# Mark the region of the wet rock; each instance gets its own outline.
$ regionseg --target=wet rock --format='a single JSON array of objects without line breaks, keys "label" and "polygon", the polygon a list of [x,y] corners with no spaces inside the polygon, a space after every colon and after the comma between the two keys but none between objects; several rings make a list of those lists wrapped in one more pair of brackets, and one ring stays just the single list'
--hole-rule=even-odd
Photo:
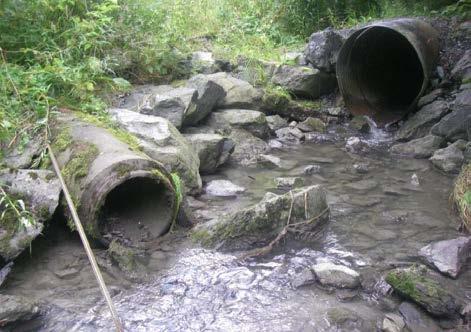
[{"label": "wet rock", "polygon": [[269,194],[256,205],[243,209],[225,217],[203,224],[198,225],[194,230],[193,237],[196,241],[208,246],[216,246],[224,250],[244,250],[263,245],[275,238],[286,224],[289,216],[291,225],[322,215],[318,219],[301,227],[312,230],[316,228],[328,219],[327,210],[326,194],[322,186],[316,185],[292,190],[291,192],[281,195]]},{"label": "wet rock", "polygon": [[359,293],[358,290],[346,289],[337,289],[336,292],[336,299],[342,302],[350,302],[358,298],[359,297]]},{"label": "wet rock", "polygon": [[266,120],[269,128],[270,128],[270,131],[274,133],[277,130],[288,126],[288,125],[287,121],[278,115],[274,115],[270,116],[266,116]]},{"label": "wet rock", "polygon": [[404,320],[408,329],[411,331],[436,332],[440,331],[440,329],[434,321],[429,317],[421,310],[414,305],[407,302],[402,302],[398,309]]},{"label": "wet rock", "polygon": [[387,332],[402,332],[405,327],[405,323],[402,317],[396,314],[392,313],[386,313],[382,323],[382,331]]},{"label": "wet rock", "polygon": [[145,274],[145,267],[139,262],[138,257],[139,253],[134,249],[123,245],[114,240],[110,244],[107,251],[113,262],[118,265],[119,268],[129,276],[134,278],[141,277]]},{"label": "wet rock", "polygon": [[320,173],[321,168],[320,165],[308,165],[303,169],[303,173],[307,175],[317,174]]},{"label": "wet rock", "polygon": [[444,101],[439,100],[425,106],[416,113],[406,120],[402,126],[399,130],[396,135],[396,139],[399,141],[405,141],[421,137],[427,135],[431,128],[436,123],[444,116],[448,113],[449,109],[448,103]]},{"label": "wet rock", "polygon": [[269,133],[269,129],[265,115],[261,112],[252,110],[236,109],[227,109],[214,112],[208,117],[208,124],[213,127],[229,126],[232,128],[243,129],[249,132],[255,136],[262,139],[268,137]]},{"label": "wet rock", "polygon": [[466,146],[465,151],[464,149],[463,154],[465,161],[466,162],[470,162],[471,160],[471,142],[469,142]]},{"label": "wet rock", "polygon": [[0,294],[0,327],[16,322],[21,321],[26,321],[30,320],[38,315],[40,311],[38,304],[34,301],[25,297],[16,296],[10,295],[6,295]]},{"label": "wet rock", "polygon": [[258,161],[260,165],[266,166],[267,167],[271,167],[286,168],[287,164],[280,158],[276,156],[264,154],[261,154]]},{"label": "wet rock", "polygon": [[420,182],[418,177],[417,174],[414,173],[411,177],[410,185],[411,183],[411,185],[416,187],[420,186]]},{"label": "wet rock", "polygon": [[231,109],[236,108],[258,110],[261,106],[263,93],[259,90],[255,89],[251,84],[247,82],[234,77],[227,73],[223,72],[206,75],[201,74],[194,77],[189,80],[190,85],[194,81],[199,81],[199,84],[204,84],[205,81],[212,81],[223,88],[226,94],[225,97],[218,101],[217,106],[219,108]]},{"label": "wet rock", "polygon": [[44,223],[51,218],[59,204],[61,189],[60,183],[55,176],[54,172],[46,170],[4,170],[0,172],[0,184],[9,195],[19,200],[24,204],[25,210],[31,213],[31,218],[18,218],[16,214],[10,209],[4,210],[2,204],[0,204],[1,212],[5,211],[0,224],[0,257],[7,261],[14,259],[40,234],[44,227]]},{"label": "wet rock", "polygon": [[297,288],[301,288],[299,287],[310,285],[315,283],[316,279],[314,275],[310,269],[303,269],[302,271],[294,275],[292,281],[291,279],[291,283],[292,287]]},{"label": "wet rock", "polygon": [[235,142],[235,148],[229,160],[243,165],[255,164],[259,158],[260,155],[265,153],[270,149],[267,143],[261,139],[256,137],[250,133],[245,130],[241,129],[232,129],[229,138]]},{"label": "wet rock", "polygon": [[455,239],[440,241],[432,243],[420,249],[419,254],[426,262],[436,268],[441,272],[453,278],[457,278],[463,266],[468,258],[471,257],[471,237],[460,237]]},{"label": "wet rock", "polygon": [[198,75],[195,76],[187,82],[187,87],[192,88],[197,90],[197,98],[193,105],[187,108],[184,115],[183,124],[185,126],[194,126],[209,115],[213,110],[219,101],[223,99],[226,95],[226,93],[222,86],[218,84],[213,80],[199,79]]},{"label": "wet rock", "polygon": [[20,145],[16,145],[13,149],[4,149],[4,155],[3,162],[6,167],[14,169],[25,169],[31,167],[35,157],[39,156],[43,147],[41,143],[41,139],[32,138],[25,146]]},{"label": "wet rock", "polygon": [[362,133],[366,134],[370,132],[371,128],[371,127],[368,121],[365,116],[359,115],[361,116],[354,116],[352,120],[350,121],[349,126],[361,133]]},{"label": "wet rock", "polygon": [[360,174],[364,174],[368,173],[369,169],[369,165],[365,163],[357,163],[353,165],[353,169],[354,169],[356,173]]},{"label": "wet rock", "polygon": [[[364,320],[358,314],[354,312],[349,309],[342,307],[335,307],[337,308],[332,308],[327,311],[327,320],[330,325],[335,327],[341,331],[366,331],[364,324],[365,324]],[[372,328],[372,326],[369,327]]]},{"label": "wet rock", "polygon": [[347,266],[335,264],[331,262],[321,263],[317,264],[312,267],[314,273],[317,279],[322,285],[326,286],[330,286],[338,288],[357,288],[360,284],[360,275],[355,271],[347,267]]},{"label": "wet rock", "polygon": [[226,162],[234,151],[235,144],[232,140],[217,134],[184,134],[183,136],[187,139],[199,157],[200,161],[200,165],[199,169],[201,174],[206,174],[213,173],[218,167]]},{"label": "wet rock", "polygon": [[443,172],[457,174],[461,169],[461,167],[464,161],[464,157],[463,153],[457,146],[453,144],[445,148],[437,150],[429,160],[431,161],[433,165]]},{"label": "wet rock", "polygon": [[448,140],[454,141],[458,139],[468,139],[468,131],[471,126],[471,89],[460,92],[457,96],[452,107],[452,112],[441,119],[431,130],[432,134],[444,137]]},{"label": "wet rock", "polygon": [[207,184],[205,190],[207,194],[212,196],[227,197],[235,196],[238,194],[243,193],[246,189],[231,182],[227,180],[213,180]]},{"label": "wet rock", "polygon": [[139,108],[139,112],[143,114],[156,116],[164,118],[171,122],[178,129],[182,127],[185,113],[189,112],[191,113],[195,112],[192,109],[196,108],[196,103],[198,96],[197,90],[192,88],[180,87],[168,91],[164,93],[156,94],[149,98],[146,104]]},{"label": "wet rock", "polygon": [[310,37],[304,53],[306,60],[314,67],[329,72],[334,72],[338,55],[345,39],[338,31],[329,28],[322,31],[313,33]]},{"label": "wet rock", "polygon": [[114,120],[124,129],[138,138],[143,151],[150,157],[160,162],[170,169],[170,171],[178,173],[182,179],[187,190],[198,191],[202,188],[202,183],[199,172],[200,162],[197,154],[188,142],[172,124],[171,122],[163,118],[154,116],[146,115],[124,109],[110,109],[108,111]]},{"label": "wet rock", "polygon": [[302,178],[298,177],[280,177],[274,179],[277,188],[293,188],[300,187],[304,185],[304,182]]},{"label": "wet rock", "polygon": [[456,64],[451,73],[452,77],[457,81],[459,82],[464,81],[471,79],[471,50],[467,49],[469,50],[466,50],[463,56]]},{"label": "wet rock", "polygon": [[440,284],[437,277],[429,270],[423,266],[414,266],[409,268],[400,268],[390,271],[387,275],[385,279],[399,295],[414,302],[423,308],[432,315],[443,317],[455,317],[459,313],[461,305],[459,304],[457,299]]},{"label": "wet rock", "polygon": [[14,264],[13,262],[10,262],[4,266],[0,269],[0,288],[6,279],[8,275],[11,271]]},{"label": "wet rock", "polygon": [[269,140],[268,144],[270,148],[275,149],[279,149],[283,148],[283,144],[279,141],[275,139],[271,139],[273,140]]},{"label": "wet rock", "polygon": [[409,141],[409,142],[397,144],[391,147],[390,152],[394,154],[398,154],[415,158],[419,159],[426,158],[430,158],[436,150],[438,150],[445,142],[444,138],[439,136],[431,135],[427,135],[427,136]]},{"label": "wet rock", "polygon": [[80,271],[77,267],[70,267],[55,271],[54,272],[54,273],[58,278],[66,280],[67,279],[71,279],[79,275]]},{"label": "wet rock", "polygon": [[366,179],[368,180],[361,180],[359,181],[346,184],[346,187],[350,188],[354,190],[363,191],[369,191],[374,189],[378,186],[378,182],[374,180],[370,179]]},{"label": "wet rock", "polygon": [[297,128],[285,127],[287,128],[282,128],[277,130],[275,133],[278,139],[283,142],[299,143],[304,137],[305,136],[303,132]]},{"label": "wet rock", "polygon": [[444,90],[442,89],[436,89],[424,96],[419,99],[417,106],[419,109],[426,105],[427,105],[433,102],[441,96],[444,92]]},{"label": "wet rock", "polygon": [[324,133],[326,130],[326,124],[321,120],[317,118],[309,117],[308,118],[297,126],[301,131],[306,132],[317,132]]},{"label": "wet rock", "polygon": [[291,93],[299,97],[303,97],[315,99],[324,94],[332,92],[336,86],[336,79],[334,75],[327,74],[317,69],[309,67],[292,66],[288,65],[283,65],[278,67],[273,76],[271,81],[275,84],[281,86]]},{"label": "wet rock", "polygon": [[358,154],[367,152],[368,148],[368,147],[367,143],[361,140],[360,138],[356,137],[352,137],[348,138],[346,143],[345,148],[347,152],[352,153]]}]

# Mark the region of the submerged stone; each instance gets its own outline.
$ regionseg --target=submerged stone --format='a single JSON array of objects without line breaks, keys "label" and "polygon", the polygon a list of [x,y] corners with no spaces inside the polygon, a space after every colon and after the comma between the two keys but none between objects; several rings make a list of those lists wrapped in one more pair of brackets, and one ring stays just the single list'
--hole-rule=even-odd
[{"label": "submerged stone", "polygon": [[302,178],[298,177],[280,177],[274,179],[277,188],[292,188],[299,187],[303,186],[304,182]]}]

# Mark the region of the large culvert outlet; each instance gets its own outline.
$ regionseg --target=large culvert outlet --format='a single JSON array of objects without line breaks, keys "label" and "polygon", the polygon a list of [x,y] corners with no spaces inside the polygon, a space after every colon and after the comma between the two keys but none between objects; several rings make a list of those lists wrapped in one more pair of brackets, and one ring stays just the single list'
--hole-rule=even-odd
[{"label": "large culvert outlet", "polygon": [[439,43],[438,34],[434,28],[426,22],[415,19],[398,19],[378,22],[358,30],[347,39],[340,51],[336,69],[339,87],[344,99],[347,109],[352,113],[358,115],[367,115],[380,126],[397,121],[416,107],[417,101],[424,92],[428,85],[430,74],[436,65],[439,53]]},{"label": "large culvert outlet", "polygon": [[80,218],[88,235],[105,245],[115,239],[126,245],[141,246],[166,233],[177,213],[175,190],[170,175],[162,165],[138,151],[134,151],[106,129],[84,122],[69,114],[61,114],[54,125],[52,146],[67,185],[72,195]]}]

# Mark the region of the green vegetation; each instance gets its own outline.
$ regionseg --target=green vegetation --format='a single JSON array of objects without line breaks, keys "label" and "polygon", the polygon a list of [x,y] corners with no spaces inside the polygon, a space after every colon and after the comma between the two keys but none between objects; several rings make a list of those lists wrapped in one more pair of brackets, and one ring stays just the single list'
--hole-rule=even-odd
[{"label": "green vegetation", "polygon": [[459,214],[462,219],[464,227],[469,231],[471,231],[471,163],[466,165],[465,165],[456,180],[455,183],[452,195],[453,202],[456,207]]},{"label": "green vegetation", "polygon": [[[282,61],[282,54],[289,50],[301,49],[309,35],[314,31],[332,25],[339,27],[348,26],[376,18],[401,15],[430,14],[432,10],[454,2],[449,0],[394,1],[378,0],[178,0],[2,0],[0,4],[0,145],[1,151],[14,146],[24,146],[32,137],[47,140],[49,118],[62,107],[93,116],[98,122],[107,121],[103,110],[109,102],[109,96],[116,92],[128,89],[131,82],[168,82],[182,77],[185,71],[184,61],[192,50],[211,49],[217,56],[234,61],[239,58]],[[444,11],[452,15],[468,13],[469,0],[462,0]],[[131,139],[117,131],[125,139]]]},{"label": "green vegetation", "polygon": [[172,223],[170,228],[170,232],[173,231],[180,208],[183,198],[183,185],[180,176],[176,173],[171,173],[170,175],[175,193],[175,204]]},{"label": "green vegetation", "polygon": [[61,171],[65,181],[70,184],[87,175],[90,167],[94,159],[95,159],[99,152],[96,146],[92,144],[82,142],[77,144],[74,148],[71,158],[63,168]]}]

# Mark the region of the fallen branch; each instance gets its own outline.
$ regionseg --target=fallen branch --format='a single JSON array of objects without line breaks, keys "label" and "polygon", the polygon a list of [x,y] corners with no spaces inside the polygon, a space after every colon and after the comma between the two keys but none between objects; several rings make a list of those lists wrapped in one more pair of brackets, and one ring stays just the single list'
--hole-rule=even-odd
[{"label": "fallen branch", "polygon": [[[296,223],[290,223],[291,213],[291,209],[289,214],[287,223],[276,237],[276,238],[267,245],[261,248],[257,248],[250,251],[239,257],[238,260],[242,261],[246,259],[265,255],[269,253],[273,249],[275,245],[285,237],[288,232],[292,231],[296,231],[299,227],[310,224],[322,217],[325,213],[329,211],[329,206],[321,212],[321,213],[314,217],[308,220]],[[292,208],[293,204],[293,200],[290,207]]]}]

